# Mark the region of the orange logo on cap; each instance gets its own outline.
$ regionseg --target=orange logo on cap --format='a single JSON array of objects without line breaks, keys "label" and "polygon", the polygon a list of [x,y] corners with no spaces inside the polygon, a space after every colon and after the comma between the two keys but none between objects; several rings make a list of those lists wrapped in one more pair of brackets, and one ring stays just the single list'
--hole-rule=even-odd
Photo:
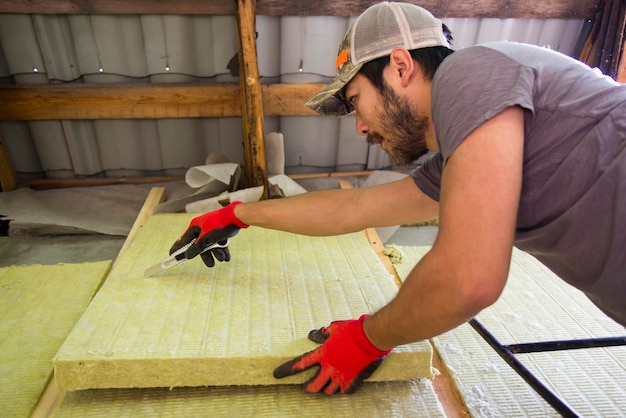
[{"label": "orange logo on cap", "polygon": [[345,64],[349,59],[349,53],[348,49],[344,49],[346,50],[341,51],[336,60],[336,69],[339,70],[343,64]]}]

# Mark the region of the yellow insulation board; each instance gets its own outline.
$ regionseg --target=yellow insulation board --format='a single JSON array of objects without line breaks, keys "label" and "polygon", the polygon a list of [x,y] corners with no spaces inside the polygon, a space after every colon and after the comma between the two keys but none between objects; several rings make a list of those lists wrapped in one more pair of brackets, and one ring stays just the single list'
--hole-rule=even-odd
[{"label": "yellow insulation board", "polygon": [[391,417],[446,417],[430,382],[425,378],[414,381],[366,383],[353,394],[328,396],[324,394],[305,394],[301,387],[296,385],[216,387],[129,389],[100,389],[68,392],[55,418],[148,417],[252,417],[256,418],[317,417],[353,417],[368,418]]},{"label": "yellow insulation board", "polygon": [[[508,344],[621,336],[625,334],[624,328],[605,315],[581,292],[565,283],[534,257],[514,248],[507,285],[498,301],[476,317],[502,344]],[[436,348],[457,386],[470,413],[475,416],[561,416],[520,377],[467,323],[457,328],[433,339]],[[626,346],[556,351],[516,355],[518,359],[555,394],[581,416],[623,416],[626,409]],[[394,265],[403,280],[412,268],[431,247],[396,247],[403,255],[401,264]]]},{"label": "yellow insulation board", "polygon": [[[380,308],[395,296],[397,287],[362,233],[331,237],[309,237],[252,227],[242,231],[231,240],[232,261],[209,269],[197,258],[149,278],[142,277],[144,270],[167,255],[169,247],[187,226],[192,216],[187,214],[158,214],[152,216],[117,262],[104,285],[54,358],[55,374],[59,387],[69,390],[111,388],[286,384],[303,382],[312,376],[313,371],[279,380],[273,378],[272,371],[277,365],[318,346],[306,338],[309,330],[327,325],[330,321],[354,318]],[[369,380],[375,381],[406,380],[432,376],[430,343],[424,341],[396,348]]]},{"label": "yellow insulation board", "polygon": [[95,263],[15,266],[0,268],[0,415],[4,417],[24,417],[29,416],[52,374],[52,359],[95,293],[110,268],[110,261],[94,262]]}]

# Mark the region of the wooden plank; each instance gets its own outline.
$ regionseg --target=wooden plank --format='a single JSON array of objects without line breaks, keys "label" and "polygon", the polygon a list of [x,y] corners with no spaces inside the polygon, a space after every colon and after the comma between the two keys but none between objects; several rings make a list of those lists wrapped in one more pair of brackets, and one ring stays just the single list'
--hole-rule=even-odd
[{"label": "wooden plank", "polygon": [[297,116],[316,115],[318,114],[303,105],[326,85],[324,84],[270,84],[268,85],[262,85],[264,114],[267,116]]},{"label": "wooden plank", "polygon": [[615,80],[621,83],[626,83],[626,58],[624,52],[624,47],[626,43],[626,5],[621,6],[618,28],[615,41],[619,45],[615,45],[613,58],[616,62],[615,69]]},{"label": "wooden plank", "polygon": [[[157,177],[121,177],[99,178],[78,178],[56,179],[38,179],[18,181],[18,187],[28,187],[37,190],[44,190],[61,188],[82,187],[124,184],[145,184],[178,181],[184,180],[184,176],[161,176]],[[303,179],[333,177],[360,177],[370,175],[373,171],[353,171],[349,172],[306,173],[287,175],[292,179],[296,180]]]},{"label": "wooden plank", "polygon": [[0,134],[0,184],[2,191],[10,191],[15,189],[17,182],[17,176],[9,154],[2,137]]},{"label": "wooden plank", "polygon": [[623,53],[623,51],[622,51],[622,55],[620,59],[620,63],[618,67],[618,70],[616,80],[621,83],[626,83],[626,54]]},{"label": "wooden plank", "polygon": [[257,58],[256,43],[256,0],[237,0],[237,14],[239,73],[241,92],[244,160],[244,172],[250,186],[264,186],[262,198],[268,199],[269,193],[263,118],[264,117],[263,102]]},{"label": "wooden plank", "polygon": [[86,119],[149,119],[174,117],[235,116],[241,112],[238,86],[232,85],[219,85],[201,86],[179,85],[66,85],[36,86],[4,87],[0,88],[0,118],[4,120]]},{"label": "wooden plank", "polygon": [[235,7],[232,0],[181,0],[171,1],[149,0],[135,0],[131,1],[123,0],[13,0],[0,2],[0,13],[64,14],[218,14],[235,14]]},{"label": "wooden plank", "polygon": [[364,232],[370,244],[378,256],[380,260],[387,270],[392,275],[397,286],[400,287],[402,283],[395,270],[393,266],[389,257],[384,254],[384,246],[375,228],[367,228]]},{"label": "wooden plank", "polygon": [[[546,2],[542,0],[509,1],[493,0],[451,0],[447,1],[435,0],[406,0],[404,1],[422,6],[438,17],[483,17],[506,18],[588,18],[593,17],[599,6],[601,0],[563,0]],[[356,0],[337,2],[329,2],[302,0],[259,0],[259,14],[280,15],[315,16],[356,16],[368,7],[379,2],[379,0]]]},{"label": "wooden plank", "polygon": [[52,416],[52,412],[60,406],[65,395],[66,395],[66,391],[60,391],[53,377],[48,383],[44,391],[32,413],[31,418],[43,418]]},{"label": "wooden plank", "polygon": [[93,187],[109,185],[136,184],[145,184],[160,183],[184,180],[184,176],[156,176],[154,177],[119,177],[97,178],[86,178],[82,177],[76,178],[56,179],[52,178],[48,179],[38,179],[19,181],[18,184],[19,187],[28,187],[37,190],[45,190],[62,188],[83,187]]},{"label": "wooden plank", "polygon": [[[397,286],[400,287],[402,283],[393,266],[389,257],[384,254],[384,246],[375,228],[368,228],[363,231],[368,240],[370,244],[376,253],[386,270],[392,275]],[[339,189],[352,189],[353,187],[352,183],[348,181],[344,180],[339,180]]]},{"label": "wooden plank", "polygon": [[[216,85],[170,85],[157,84],[153,85],[77,85],[14,86],[0,87],[0,120],[58,120],[135,119],[183,118],[241,116],[242,109],[241,104],[240,86],[232,84]],[[277,84],[261,86],[264,114],[268,116],[287,115],[315,115],[314,112],[304,106],[305,102],[322,88],[323,84]]]},{"label": "wooden plank", "polygon": [[[432,381],[435,392],[448,418],[467,418],[471,416],[465,403],[457,387],[454,382],[450,373],[441,358],[436,348],[433,352],[432,362],[433,367],[439,371],[439,374],[436,374]],[[431,340],[431,345],[436,346]]]},{"label": "wooden plank", "polygon": [[[509,18],[522,18],[526,19],[535,18],[543,19],[552,18],[569,18],[588,19],[593,18],[603,2],[602,0],[565,0],[551,1],[535,0],[517,1],[483,0],[468,1],[464,0],[450,0],[445,8],[434,7],[430,9],[433,14],[441,18],[448,17],[467,17],[508,19]],[[444,2],[432,0],[432,2],[440,4]]]},{"label": "wooden plank", "polygon": [[[76,14],[235,14],[235,4],[230,0],[180,0],[176,1],[136,0],[131,2],[124,0],[14,0],[0,2],[0,13]],[[512,1],[490,0],[406,0],[412,3],[418,4],[429,10],[437,17],[484,17],[507,18],[592,18],[601,5],[601,0],[557,0],[553,1],[535,0]],[[258,15],[287,16],[355,16],[380,0],[347,0],[339,2],[300,0],[258,0],[257,11]]]},{"label": "wooden plank", "polygon": [[114,268],[134,239],[136,235],[150,217],[155,207],[165,199],[165,187],[153,187],[150,191],[128,235],[113,264],[112,268]]},{"label": "wooden plank", "polygon": [[309,179],[331,177],[360,177],[370,175],[373,171],[363,170],[365,171],[336,172],[316,173],[296,173],[288,175],[291,179],[297,180],[302,179]]}]

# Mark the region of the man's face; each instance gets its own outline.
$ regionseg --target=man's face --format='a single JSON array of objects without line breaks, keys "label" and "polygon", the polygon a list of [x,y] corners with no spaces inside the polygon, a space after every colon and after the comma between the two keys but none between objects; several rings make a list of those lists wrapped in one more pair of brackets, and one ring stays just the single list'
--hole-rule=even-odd
[{"label": "man's face", "polygon": [[366,77],[358,74],[350,83],[346,89],[346,96],[352,103],[356,111],[357,123],[357,132],[361,135],[365,135],[369,144],[379,144],[390,156],[395,163],[402,164],[409,164],[427,152],[426,139],[429,127],[429,119],[412,104],[407,97],[400,96],[389,86],[385,82],[383,91],[379,92]]}]

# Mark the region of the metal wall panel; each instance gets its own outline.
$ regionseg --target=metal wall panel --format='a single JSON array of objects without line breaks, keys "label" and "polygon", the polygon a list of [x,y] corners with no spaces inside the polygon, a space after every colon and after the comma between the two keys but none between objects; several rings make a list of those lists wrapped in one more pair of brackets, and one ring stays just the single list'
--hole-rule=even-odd
[{"label": "metal wall panel", "polygon": [[[71,82],[78,83],[126,83],[239,82],[226,67],[238,50],[235,16],[157,15],[0,15],[0,82],[22,84]],[[78,176],[138,176],[183,174],[188,167],[201,164],[209,153],[220,150],[234,162],[243,163],[242,129],[239,118],[201,119],[1,122],[0,130],[20,178],[62,178]],[[259,68],[262,83],[324,83],[334,75],[334,64],[337,47],[353,18],[337,17],[282,17],[258,16],[257,20]],[[286,116],[265,118],[265,132],[280,131],[284,133],[287,172],[347,171],[390,167],[389,157],[378,147],[370,147],[356,134],[354,117],[334,118]],[[573,56],[584,21],[577,20],[537,19],[453,19],[443,20],[453,31],[455,49],[493,40],[525,42],[550,47]]]}]

